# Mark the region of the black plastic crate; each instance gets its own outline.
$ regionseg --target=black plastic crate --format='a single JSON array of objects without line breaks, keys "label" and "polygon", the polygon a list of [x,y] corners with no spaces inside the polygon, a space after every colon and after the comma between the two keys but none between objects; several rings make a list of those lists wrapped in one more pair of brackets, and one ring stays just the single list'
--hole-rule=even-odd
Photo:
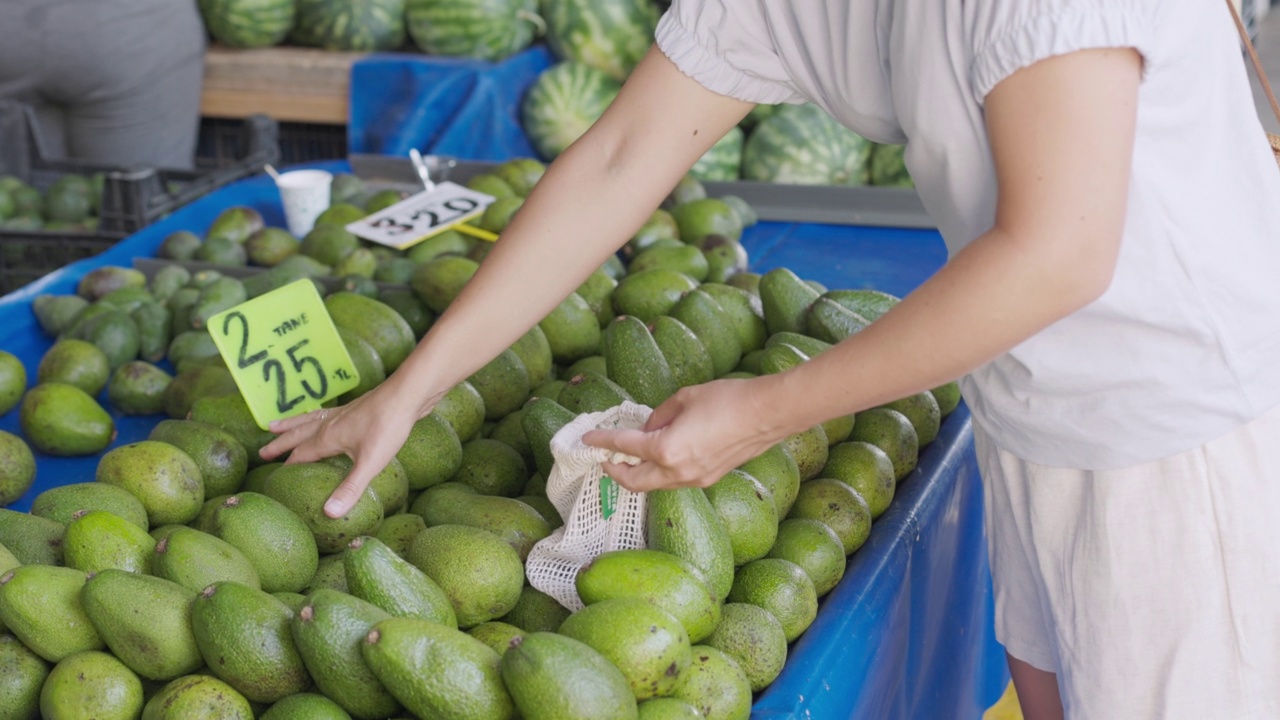
[{"label": "black plastic crate", "polygon": [[[295,164],[342,159],[347,157],[347,129],[346,125],[293,122],[280,122],[278,132],[281,164],[286,166]],[[201,154],[217,155],[226,152],[227,139],[235,139],[241,124],[239,120],[203,117],[200,127],[199,148]]]},{"label": "black plastic crate", "polygon": [[73,173],[84,175],[104,173],[103,194],[98,211],[98,228],[93,232],[0,229],[0,293],[7,293],[73,261],[96,255],[121,239],[219,187],[260,172],[265,164],[279,162],[278,123],[260,114],[238,122],[208,146],[200,145],[193,169],[129,168],[74,161],[48,159],[30,109],[20,104],[0,101],[0,174],[12,174],[43,191],[64,174]]}]

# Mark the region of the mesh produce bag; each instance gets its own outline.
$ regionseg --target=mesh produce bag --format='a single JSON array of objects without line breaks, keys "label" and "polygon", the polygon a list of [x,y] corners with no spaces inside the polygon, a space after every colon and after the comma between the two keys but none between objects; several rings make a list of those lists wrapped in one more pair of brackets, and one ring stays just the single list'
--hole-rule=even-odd
[{"label": "mesh produce bag", "polygon": [[625,490],[603,473],[602,462],[637,464],[637,458],[585,445],[581,441],[583,434],[595,429],[642,428],[651,413],[651,408],[629,402],[620,405],[602,412],[580,415],[557,432],[551,442],[554,465],[547,482],[547,496],[564,520],[564,526],[536,544],[527,558],[526,571],[530,585],[554,598],[566,608],[576,611],[584,607],[576,592],[575,579],[580,569],[605,551],[645,548],[645,519],[646,495]]}]

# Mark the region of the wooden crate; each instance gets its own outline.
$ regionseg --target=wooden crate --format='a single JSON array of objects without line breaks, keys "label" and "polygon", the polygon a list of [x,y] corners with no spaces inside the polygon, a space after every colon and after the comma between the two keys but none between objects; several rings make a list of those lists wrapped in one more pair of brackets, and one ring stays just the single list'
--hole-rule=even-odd
[{"label": "wooden crate", "polygon": [[254,113],[263,113],[282,121],[343,125],[348,122],[350,74],[352,64],[368,54],[359,52],[338,52],[307,48],[287,47],[241,50],[214,45],[206,52],[201,112],[205,117],[242,118]]}]

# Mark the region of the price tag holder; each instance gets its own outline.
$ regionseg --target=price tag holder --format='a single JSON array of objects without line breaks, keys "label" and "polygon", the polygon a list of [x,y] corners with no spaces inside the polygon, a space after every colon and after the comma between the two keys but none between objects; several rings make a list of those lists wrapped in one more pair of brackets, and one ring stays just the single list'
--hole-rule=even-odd
[{"label": "price tag holder", "polygon": [[345,229],[357,236],[379,244],[402,250],[482,214],[496,198],[451,182],[440,182],[432,189],[417,194],[374,214],[348,224]]},{"label": "price tag holder", "polygon": [[318,409],[326,402],[356,387],[359,383],[359,375],[312,280],[303,278],[211,317],[207,327],[259,427],[266,430],[270,422]]}]

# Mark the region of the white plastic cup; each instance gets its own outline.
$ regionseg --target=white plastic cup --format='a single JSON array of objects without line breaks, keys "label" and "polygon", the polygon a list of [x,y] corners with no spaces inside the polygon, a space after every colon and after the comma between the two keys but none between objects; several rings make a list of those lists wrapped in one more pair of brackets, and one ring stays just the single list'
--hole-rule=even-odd
[{"label": "white plastic cup", "polygon": [[280,193],[287,225],[289,232],[297,237],[302,237],[311,231],[317,218],[329,207],[332,176],[328,171],[310,169],[292,171],[281,174],[276,183]]}]

